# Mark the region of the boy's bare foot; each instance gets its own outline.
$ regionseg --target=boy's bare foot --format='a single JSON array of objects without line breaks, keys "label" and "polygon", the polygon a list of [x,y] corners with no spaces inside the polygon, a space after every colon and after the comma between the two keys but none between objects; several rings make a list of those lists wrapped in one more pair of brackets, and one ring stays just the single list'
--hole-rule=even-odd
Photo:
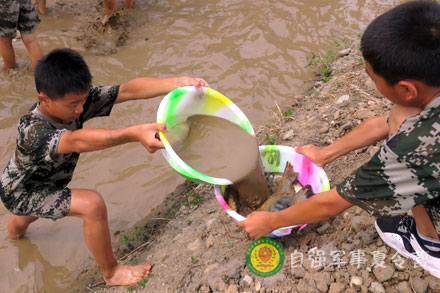
[{"label": "boy's bare foot", "polygon": [[31,223],[38,219],[37,217],[29,216],[21,216],[11,215],[9,218],[7,227],[8,229],[8,238],[12,240],[17,240],[22,238],[25,234],[30,223]]},{"label": "boy's bare foot", "polygon": [[113,14],[111,15],[104,15],[103,19],[102,20],[102,25],[105,26],[113,15]]},{"label": "boy's bare foot", "polygon": [[108,286],[122,286],[133,285],[141,281],[145,278],[149,276],[151,268],[151,265],[147,265],[129,266],[118,264],[114,271],[113,275],[108,278],[103,277]]},{"label": "boy's bare foot", "polygon": [[13,231],[15,232],[8,231],[8,238],[12,240],[17,240],[23,238],[26,232],[27,231],[17,233],[17,232]]}]

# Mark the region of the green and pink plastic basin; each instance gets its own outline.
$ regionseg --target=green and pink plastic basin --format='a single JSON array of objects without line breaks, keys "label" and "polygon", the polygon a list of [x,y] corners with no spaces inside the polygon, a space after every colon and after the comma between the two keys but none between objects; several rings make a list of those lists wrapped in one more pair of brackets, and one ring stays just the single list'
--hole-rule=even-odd
[{"label": "green and pink plastic basin", "polygon": [[[165,124],[174,137],[183,137],[187,135],[186,121],[190,116],[199,114],[220,117],[240,126],[251,135],[256,136],[250,122],[241,110],[230,100],[220,93],[210,88],[204,88],[200,91],[191,86],[176,89],[166,95],[159,105],[156,122]],[[294,166],[294,171],[298,173],[298,180],[304,186],[309,184],[315,193],[326,191],[330,189],[329,181],[324,170],[306,157],[295,152],[294,148],[288,146],[272,145],[264,145],[259,147],[260,154],[263,166],[263,173],[283,173],[287,160]],[[160,131],[159,135],[165,146],[162,153],[169,164],[179,174],[192,181],[209,183],[214,185],[214,191],[216,198],[222,209],[236,221],[247,219],[230,208],[224,198],[225,186],[233,183],[228,179],[211,177],[194,169],[182,160],[173,149],[165,133]],[[283,227],[273,231],[270,236],[284,236],[290,234],[293,228],[303,226],[301,225]]]}]

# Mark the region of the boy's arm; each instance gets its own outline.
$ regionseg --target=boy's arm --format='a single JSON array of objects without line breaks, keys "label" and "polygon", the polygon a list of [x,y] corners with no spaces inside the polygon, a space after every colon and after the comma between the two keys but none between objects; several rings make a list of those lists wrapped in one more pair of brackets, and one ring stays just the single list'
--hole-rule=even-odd
[{"label": "boy's arm", "polygon": [[245,230],[252,238],[259,238],[270,233],[274,230],[283,227],[294,225],[308,224],[318,222],[330,218],[339,214],[353,205],[344,199],[337,193],[336,188],[334,188],[329,191],[317,194],[288,208],[278,212],[265,212],[259,211],[251,213],[246,219],[237,223],[237,225]]},{"label": "boy's arm", "polygon": [[163,78],[146,77],[134,79],[122,84],[119,89],[118,97],[116,98],[115,104],[131,100],[144,99],[152,98],[158,96],[166,94],[175,89],[184,86],[194,86],[199,89],[202,87],[209,87],[209,85],[206,81],[201,78],[195,78],[184,76],[183,77]]},{"label": "boy's arm", "polygon": [[154,124],[144,124],[118,129],[104,129],[88,128],[76,130],[72,132],[67,132],[62,135],[58,144],[57,150],[57,154],[68,153],[81,153],[105,149],[114,146],[130,142],[138,141],[151,153],[163,147],[163,143],[155,135],[160,131],[166,131],[165,125],[153,123]]},{"label": "boy's arm", "polygon": [[371,145],[387,137],[389,133],[389,127],[386,121],[387,114],[370,118],[345,135],[328,146],[320,149],[313,145],[308,145],[303,147],[299,147],[294,150],[299,153],[305,155],[319,166],[323,166],[331,162],[341,156],[351,151],[367,146]]}]

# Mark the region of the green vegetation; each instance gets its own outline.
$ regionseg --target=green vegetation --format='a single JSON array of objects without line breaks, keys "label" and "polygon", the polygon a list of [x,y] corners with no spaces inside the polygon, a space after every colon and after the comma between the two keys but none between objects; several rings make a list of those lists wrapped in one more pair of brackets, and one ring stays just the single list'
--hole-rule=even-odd
[{"label": "green vegetation", "polygon": [[135,225],[134,228],[134,232],[130,235],[124,235],[122,240],[122,244],[133,244],[139,241],[142,242],[147,238],[148,232],[145,227],[139,227]]},{"label": "green vegetation", "polygon": [[288,110],[283,113],[283,117],[282,118],[283,122],[286,122],[289,117],[293,116],[293,112],[292,109],[290,109]]},{"label": "green vegetation", "polygon": [[271,134],[266,133],[264,137],[265,143],[265,144],[270,145],[275,145],[277,144],[278,136],[274,135],[269,135]]},{"label": "green vegetation", "polygon": [[186,206],[192,207],[200,205],[203,203],[203,198],[198,194],[196,194],[194,188],[192,188],[186,195],[184,199],[181,203],[181,205]]},{"label": "green vegetation", "polygon": [[342,48],[346,48],[350,46],[350,41],[346,39],[344,39],[340,42],[342,42],[342,44],[338,42],[337,41],[335,46],[338,47]]},{"label": "green vegetation", "polygon": [[196,257],[192,256],[191,258],[191,262],[194,264],[198,262],[198,259]]},{"label": "green vegetation", "polygon": [[335,45],[332,49],[327,51],[325,55],[318,54],[312,53],[308,60],[308,66],[318,66],[318,74],[321,78],[321,81],[325,83],[329,82],[331,79],[331,65],[336,59],[335,50],[339,51],[339,50],[350,47],[350,41],[345,39],[335,43]]},{"label": "green vegetation", "polygon": [[131,236],[124,235],[122,241],[123,244],[127,244],[131,242],[135,242],[136,241],[135,237]]},{"label": "green vegetation", "polygon": [[227,239],[228,244],[228,248],[232,248],[233,246],[233,245],[230,239]]},{"label": "green vegetation", "polygon": [[325,56],[317,55],[313,52],[312,55],[309,59],[309,63],[308,61],[309,66],[318,66],[319,68],[318,73],[324,83],[326,83],[331,79],[330,74],[331,76],[331,63],[336,59],[334,54],[333,49],[328,51],[327,52]]},{"label": "green vegetation", "polygon": [[127,290],[130,292],[132,292],[136,290],[141,288],[144,289],[146,284],[148,283],[149,279],[149,277],[148,277],[146,278],[145,278],[141,281],[137,282],[137,286],[131,286],[127,287]]}]

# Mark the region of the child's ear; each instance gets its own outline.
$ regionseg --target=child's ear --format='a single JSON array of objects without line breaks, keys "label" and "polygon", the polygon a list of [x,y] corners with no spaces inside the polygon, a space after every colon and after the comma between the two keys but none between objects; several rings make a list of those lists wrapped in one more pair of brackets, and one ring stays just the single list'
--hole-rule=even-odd
[{"label": "child's ear", "polygon": [[41,106],[42,105],[46,105],[49,98],[48,96],[41,92],[38,95],[38,100]]},{"label": "child's ear", "polygon": [[407,80],[403,80],[398,82],[398,88],[400,96],[407,102],[413,102],[418,96],[419,92],[417,87],[414,82]]}]

